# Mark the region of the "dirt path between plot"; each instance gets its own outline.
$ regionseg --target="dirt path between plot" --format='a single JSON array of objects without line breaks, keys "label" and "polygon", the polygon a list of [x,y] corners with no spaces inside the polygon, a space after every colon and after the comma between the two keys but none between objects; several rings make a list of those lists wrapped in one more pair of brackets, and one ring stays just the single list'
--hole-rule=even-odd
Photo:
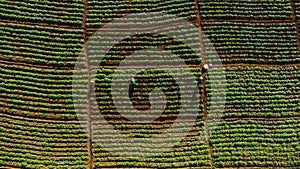
[{"label": "dirt path between plot", "polygon": [[[203,35],[201,27],[201,15],[198,0],[196,0],[194,1],[195,5],[195,9],[197,20],[197,24],[199,28],[199,33],[200,47],[201,61],[201,65],[198,65],[198,67],[202,68],[202,67],[205,63],[205,58],[204,46]],[[204,76],[203,80],[203,84],[200,85],[204,86],[199,90],[202,90],[200,96],[201,97],[200,100],[202,100],[204,117],[203,117],[204,122],[207,123],[207,102],[207,95],[205,87],[206,82],[206,78]],[[206,143],[209,148],[209,159],[211,168],[214,168],[213,162],[212,149],[211,144],[210,146],[209,141],[206,142]],[[208,138],[209,136],[207,125],[204,125],[205,129],[205,137]]]},{"label": "dirt path between plot", "polygon": [[[87,117],[87,123],[88,129],[87,127],[88,135],[87,144],[88,154],[88,158],[87,165],[89,169],[92,169],[93,167],[93,156],[92,139],[91,120],[91,104],[89,98],[88,91],[86,99]],[[84,42],[87,42],[88,38],[87,39],[87,34],[86,23],[85,23],[87,15],[87,0],[83,0],[84,6],[84,10],[82,20],[82,27],[84,30],[83,36],[84,38]],[[88,81],[87,86],[89,92],[91,87],[90,83],[91,77],[89,69],[89,60],[86,47],[86,44],[84,44],[83,51],[83,53],[85,57],[85,64],[87,71],[86,71],[88,74]]]}]

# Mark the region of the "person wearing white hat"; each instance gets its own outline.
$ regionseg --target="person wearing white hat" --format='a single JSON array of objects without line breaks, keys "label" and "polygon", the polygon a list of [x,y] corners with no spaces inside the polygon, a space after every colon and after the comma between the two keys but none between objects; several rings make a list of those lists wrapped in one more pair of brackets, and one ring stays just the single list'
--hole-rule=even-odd
[{"label": "person wearing white hat", "polygon": [[208,70],[209,66],[208,64],[204,64],[203,67],[204,69]]},{"label": "person wearing white hat", "polygon": [[208,72],[208,68],[209,68],[208,64],[204,64],[202,67],[202,74],[207,73]]},{"label": "person wearing white hat", "polygon": [[92,88],[96,87],[95,86],[95,82],[96,81],[92,80],[90,82]]}]

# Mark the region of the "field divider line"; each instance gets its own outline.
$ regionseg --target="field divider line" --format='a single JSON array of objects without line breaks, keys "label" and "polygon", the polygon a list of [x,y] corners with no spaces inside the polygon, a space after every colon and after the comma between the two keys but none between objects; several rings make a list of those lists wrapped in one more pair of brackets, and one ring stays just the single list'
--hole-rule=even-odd
[{"label": "field divider line", "polygon": [[273,67],[277,67],[276,66],[280,67],[287,66],[300,66],[300,63],[290,64],[292,63],[286,64],[247,64],[241,63],[237,63],[235,64],[215,64],[212,66],[219,67],[235,67],[239,66],[250,67],[267,67],[265,66],[271,67],[269,66]]},{"label": "field divider line", "polygon": [[[292,23],[296,22],[294,20],[290,19],[274,20],[270,20],[264,19],[266,20],[260,19],[231,19],[227,20],[217,19],[201,19],[201,23],[210,23],[217,22],[215,23],[222,22],[228,22],[245,23],[254,23],[271,24],[269,23],[276,24],[288,23]],[[160,28],[160,27],[152,27],[148,28],[142,28],[144,29],[139,28],[135,29],[130,29],[133,30],[148,30]],[[90,31],[96,31],[100,28],[96,27],[88,27],[87,30]],[[192,24],[197,25],[198,23],[197,19],[195,20],[190,21]],[[103,28],[103,30],[123,30],[123,28],[117,29],[107,29]],[[298,23],[300,23],[300,21],[298,18],[296,21]],[[172,26],[172,25],[171,23],[169,26]],[[173,26],[175,26],[177,25],[173,25]],[[126,30],[128,30],[127,28]]]},{"label": "field divider line", "polygon": [[[158,26],[153,26],[145,28],[126,28],[122,27],[118,28],[104,28],[106,27],[101,28],[101,30],[106,31],[112,30],[111,31],[115,30],[120,31],[120,30],[124,30],[129,31],[127,30],[134,31],[150,31],[159,29],[169,27],[175,27],[183,24],[181,23],[169,23],[171,24],[167,24]],[[95,31],[99,30],[99,28],[87,28],[88,31]],[[190,22],[195,25],[197,24],[197,21],[195,20]]]},{"label": "field divider line", "polygon": [[[300,63],[290,64],[251,64],[238,63],[234,64],[214,64],[213,67],[221,67],[219,66],[226,67],[234,67],[238,66],[251,67],[255,67],[272,66],[276,66],[280,67],[285,66],[300,66]],[[117,68],[124,69],[132,68],[133,69],[140,69],[144,67],[142,66],[110,66],[98,66],[100,67],[95,66],[91,66],[92,69],[102,68],[106,68],[109,69],[109,68],[113,69]],[[183,67],[179,67],[166,65],[161,67],[170,68],[181,68]],[[187,65],[191,68],[200,68],[201,65]]]},{"label": "field divider line", "polygon": [[[78,70],[77,68],[71,67],[59,66],[45,65],[41,65],[29,63],[24,63],[16,61],[16,62],[4,60],[0,60],[0,64],[14,65],[19,66],[27,67],[31,67],[43,69],[49,69],[68,70]],[[245,66],[253,67],[258,66],[300,66],[300,63],[296,63],[292,64],[293,63],[283,64],[258,64],[252,63],[254,64],[238,63],[226,63],[224,64],[214,64],[213,66],[219,67],[220,66],[226,67]],[[89,67],[93,69],[102,68],[109,68],[113,69],[118,68],[122,69],[122,68],[126,69],[131,68],[135,68],[139,69],[144,67],[139,66],[131,67],[133,66],[128,67],[112,66],[91,66]],[[189,64],[188,66],[191,68],[199,68],[199,65]],[[176,68],[176,66],[171,66],[167,65],[164,67],[169,68]],[[177,67],[180,68],[182,67]]]},{"label": "field divider line", "polygon": [[88,39],[87,34],[86,24],[87,10],[87,0],[83,0],[84,8],[82,20],[82,27],[84,31],[83,35],[84,41],[83,50],[83,54],[85,58],[85,66],[87,70],[88,81],[87,86],[88,90],[86,102],[87,106],[87,115],[86,113],[87,119],[87,129],[88,135],[87,142],[88,156],[87,167],[88,169],[92,169],[93,167],[93,153],[92,139],[91,116],[91,104],[89,98],[89,93],[91,85],[91,78],[89,62],[89,57],[87,53],[87,48],[86,43]]},{"label": "field divider line", "polygon": [[4,113],[0,113],[1,118],[2,117],[6,117],[12,119],[19,120],[23,120],[35,122],[51,123],[62,124],[60,123],[65,124],[79,124],[81,123],[76,120],[65,120],[49,119],[44,119],[32,117],[25,117],[17,115],[12,115]]},{"label": "field divider line", "polygon": [[[228,22],[247,23],[271,23],[276,24],[287,23],[291,23],[295,22],[295,21],[291,19],[273,20],[254,19],[231,19],[227,20],[217,19],[202,19],[202,23],[217,22]],[[81,26],[76,26],[64,25],[54,24],[35,22],[27,21],[13,20],[5,19],[1,19],[1,22],[9,24],[10,23],[19,24],[36,26],[47,27],[61,28],[70,29],[83,29],[83,27]],[[99,30],[100,27],[88,27],[87,30],[90,31],[94,31]],[[196,19],[195,21],[191,21],[191,23],[195,24],[197,23]],[[296,23],[300,23],[300,20],[298,19],[297,18]]]},{"label": "field divider line", "polygon": [[82,26],[76,26],[64,25],[45,23],[39,22],[23,21],[16,19],[17,20],[2,19],[0,20],[2,23],[13,24],[17,24],[30,25],[34,26],[47,27],[59,28],[72,29],[82,29]]},{"label": "field divider line", "polygon": [[31,67],[43,69],[53,69],[57,70],[55,69],[62,70],[73,70],[74,68],[74,66],[69,67],[65,66],[60,66],[48,65],[44,65],[29,63],[24,63],[17,60],[15,61],[1,60],[0,58],[0,64],[16,65],[19,66],[27,67]]},{"label": "field divider line", "polygon": [[[295,22],[291,19],[280,19],[276,20],[272,19],[274,20],[269,19],[271,20],[265,19],[226,19],[228,20],[220,19],[202,19],[202,23],[217,22],[229,22],[246,23],[257,23],[268,24],[270,23],[275,24],[288,23],[292,23]],[[300,21],[299,19],[298,21]]]},{"label": "field divider line", "polygon": [[300,116],[292,116],[288,117],[276,117],[278,118],[274,117],[227,117],[222,120],[225,121],[234,121],[243,120],[248,121],[246,120],[266,121],[273,121],[288,120],[300,120]]}]

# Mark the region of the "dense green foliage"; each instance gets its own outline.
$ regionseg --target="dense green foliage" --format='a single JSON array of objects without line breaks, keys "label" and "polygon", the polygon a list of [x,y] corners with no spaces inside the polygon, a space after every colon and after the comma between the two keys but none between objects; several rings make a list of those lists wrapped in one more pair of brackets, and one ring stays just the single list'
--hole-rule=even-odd
[{"label": "dense green foliage", "polygon": [[[220,1],[198,0],[199,12],[194,1],[180,0],[100,0],[89,0],[58,1],[42,0],[14,1],[0,0],[0,13],[1,17],[0,28],[1,39],[0,66],[0,167],[37,168],[87,168],[89,158],[88,149],[92,150],[94,168],[146,168],[199,167],[205,168],[220,167],[265,167],[300,168],[300,163],[300,81],[300,63],[298,38],[299,20],[294,20],[300,17],[300,2],[285,0],[239,0]],[[198,23],[196,15],[201,17],[201,27],[216,49],[226,70],[227,88],[227,97],[223,117],[216,127],[209,141],[205,143],[198,142],[204,128],[204,103],[199,103],[198,120],[188,136],[171,151],[163,153],[156,157],[143,159],[118,157],[96,144],[89,148],[87,143],[89,136],[78,121],[72,98],[72,82],[73,68],[86,40],[98,29],[117,18],[133,13],[154,11],[172,14],[186,19],[194,24]],[[160,120],[167,123],[153,124],[126,124],[111,104],[110,89],[110,78],[114,68],[98,68],[96,91],[98,104],[105,112],[105,117],[119,132],[135,137],[149,137],[161,133],[167,129],[178,113],[180,91],[170,75],[158,70],[142,72],[137,75],[137,88],[135,107],[140,110],[146,109],[150,106],[147,98],[150,91],[155,86],[166,93],[168,106]],[[126,39],[107,55],[102,66],[117,66],[127,53],[136,51],[132,46],[137,46],[141,48],[154,47],[164,48],[177,54],[189,65],[196,78],[200,75],[199,66],[204,60],[195,57],[184,45],[163,36],[147,36],[136,42],[134,37]],[[217,78],[221,76],[217,73],[208,75],[206,83],[207,106],[212,105],[211,77]],[[90,50],[89,56],[91,63],[97,54]],[[212,69],[218,69],[222,65],[215,65]],[[200,94],[204,93],[204,88],[200,88]],[[84,93],[78,97],[85,98]],[[172,24],[172,20],[164,22]],[[130,151],[130,147],[123,148]]]}]

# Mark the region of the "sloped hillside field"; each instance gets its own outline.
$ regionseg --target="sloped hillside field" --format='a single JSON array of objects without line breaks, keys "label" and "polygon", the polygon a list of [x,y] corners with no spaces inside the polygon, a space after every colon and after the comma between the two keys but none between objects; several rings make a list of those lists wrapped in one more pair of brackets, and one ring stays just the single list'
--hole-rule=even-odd
[{"label": "sloped hillside field", "polygon": [[[296,0],[232,0],[224,1],[190,0],[86,0],[58,1],[42,0],[12,1],[0,0],[0,31],[1,35],[0,68],[0,168],[53,168],[198,168],[202,169],[219,168],[300,168],[300,3]],[[125,28],[131,31],[158,29],[165,26],[174,27],[173,33],[178,31],[190,41],[190,46],[178,39],[164,34],[152,33],[141,33],[126,37],[114,45],[98,65],[98,48],[88,48],[87,43],[99,29],[115,37],[121,36],[120,30]],[[174,19],[165,20],[143,28],[134,27],[139,18],[113,29],[106,29],[107,25],[119,19],[136,14],[157,12],[185,20],[196,28],[196,32],[184,29],[184,25],[177,25]],[[153,138],[168,132],[175,122],[177,128],[163,139],[156,139],[153,148],[146,147],[143,141]],[[173,64],[165,66],[165,57],[158,52],[163,50],[178,56],[178,61],[173,58]],[[124,85],[128,90],[132,76],[136,82],[132,97],[128,98],[128,91],[116,87]],[[119,140],[116,133],[127,137],[132,139],[128,146],[121,146],[124,140]],[[112,40],[100,36],[101,42],[103,48],[111,45]],[[183,83],[177,79],[193,76],[193,83]],[[152,156],[150,154],[166,147],[175,141],[173,147]],[[150,68],[144,65],[157,64],[164,65],[166,69]],[[153,49],[152,54],[156,57],[149,62],[146,49]],[[74,83],[74,76],[79,70],[83,78]],[[207,74],[202,71],[202,65],[211,63]],[[114,135],[102,125],[107,123],[116,132]],[[134,153],[148,155],[144,157],[119,155]],[[187,74],[180,65],[183,62],[189,70]],[[181,120],[181,112],[192,115]],[[199,49],[199,55],[192,50],[191,46]],[[202,84],[197,84],[200,76],[204,77]],[[192,128],[186,125],[194,118]],[[134,140],[139,140],[141,144],[137,148]],[[219,62],[210,59],[216,54]],[[153,119],[152,121],[140,122],[144,119]],[[100,143],[95,138],[107,140]],[[131,54],[133,59],[124,61]],[[116,106],[115,98],[122,106]],[[130,72],[137,72],[128,78]],[[183,108],[186,103],[192,106]],[[126,117],[120,110],[127,112]],[[216,90],[216,81],[220,89]],[[178,138],[184,133],[184,139]],[[141,56],[133,55],[136,51]],[[119,83],[113,83],[116,78]],[[135,109],[137,114],[130,111]],[[75,67],[79,63],[82,67]],[[173,74],[167,70],[174,70]]]}]

